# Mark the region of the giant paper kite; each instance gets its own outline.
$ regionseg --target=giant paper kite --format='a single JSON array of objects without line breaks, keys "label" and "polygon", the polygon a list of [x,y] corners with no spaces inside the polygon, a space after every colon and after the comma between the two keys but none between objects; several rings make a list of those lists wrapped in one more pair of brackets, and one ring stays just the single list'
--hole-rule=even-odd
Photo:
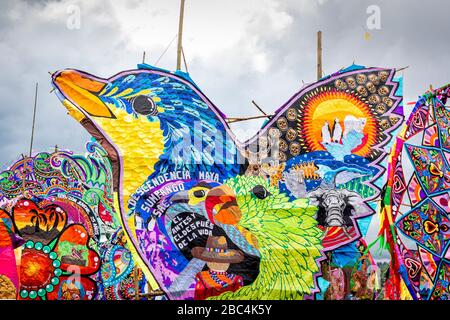
[{"label": "giant paper kite", "polygon": [[[135,299],[134,263],[126,243],[120,240],[120,226],[113,208],[112,189],[112,169],[105,152],[98,144],[90,142],[87,155],[75,155],[67,151],[43,152],[17,161],[7,170],[0,173],[0,201],[2,207],[0,225],[0,276],[5,284],[9,281],[10,293],[18,299],[67,300],[112,299]],[[15,249],[18,259],[14,258],[14,249],[22,245],[22,250]]]},{"label": "giant paper kite", "polygon": [[[382,162],[388,152],[390,138],[402,121],[401,81],[394,79],[395,70],[352,66],[303,88],[272,116],[254,138],[244,143],[238,141],[228,127],[225,115],[211,103],[187,74],[179,71],[174,73],[143,64],[135,70],[125,71],[105,80],[81,71],[69,69],[57,72],[51,76],[58,96],[71,115],[83,125],[106,149],[114,167],[114,182],[123,230],[130,241],[134,256],[153,287],[158,286],[168,299],[294,299],[311,298],[324,287],[320,286],[321,261],[328,260],[328,265],[357,268],[352,274],[363,279],[367,269],[359,240],[365,233],[381,189],[381,178],[385,172]],[[358,292],[368,292],[363,288],[358,287]],[[351,282],[347,275],[346,286]]]},{"label": "giant paper kite", "polygon": [[450,296],[449,286],[450,276],[450,259],[449,244],[450,220],[449,215],[450,165],[450,113],[445,105],[450,95],[450,86],[427,93],[418,100],[404,128],[397,138],[389,162],[388,184],[385,192],[380,235],[385,239],[391,253],[391,272],[388,281],[387,291],[390,299],[406,298],[420,300],[439,299],[448,300]]}]

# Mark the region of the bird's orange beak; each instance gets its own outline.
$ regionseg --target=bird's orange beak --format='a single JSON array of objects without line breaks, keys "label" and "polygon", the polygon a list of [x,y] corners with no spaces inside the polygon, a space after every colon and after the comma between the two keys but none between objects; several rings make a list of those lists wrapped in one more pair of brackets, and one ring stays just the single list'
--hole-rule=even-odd
[{"label": "bird's orange beak", "polygon": [[83,110],[88,114],[96,117],[115,118],[114,114],[111,111],[98,96],[98,95],[106,85],[107,81],[95,77],[76,70],[62,70],[64,71],[59,71],[52,75],[52,82],[65,98],[71,101],[74,105]]},{"label": "bird's orange beak", "polygon": [[205,203],[206,210],[209,218],[212,223],[217,222],[225,224],[235,225],[241,220],[242,214],[238,206],[234,192],[228,187],[224,185],[221,185],[210,190],[206,198]]}]

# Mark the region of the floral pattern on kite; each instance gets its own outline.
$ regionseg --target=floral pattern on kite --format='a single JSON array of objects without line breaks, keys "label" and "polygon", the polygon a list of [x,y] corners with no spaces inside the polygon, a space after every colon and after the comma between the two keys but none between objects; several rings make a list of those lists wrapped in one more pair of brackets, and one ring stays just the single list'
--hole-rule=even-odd
[{"label": "floral pattern on kite", "polygon": [[[0,173],[0,198],[4,217],[10,219],[9,227],[24,244],[17,258],[18,281],[16,285],[16,298],[23,299],[64,300],[117,299],[134,298],[134,294],[114,294],[132,274],[133,264],[125,244],[114,244],[114,234],[121,228],[113,206],[112,175],[111,165],[105,156],[105,151],[93,141],[87,145],[88,154],[84,155],[75,155],[66,151],[45,152],[19,160],[7,170]],[[116,247],[121,248],[123,254],[128,257],[128,268],[116,267],[116,258],[120,254],[108,255],[108,251]],[[116,272],[105,275],[103,271],[107,265],[113,265]],[[8,266],[4,263],[0,267],[0,274],[4,274]]]},{"label": "floral pattern on kite", "polygon": [[420,300],[449,299],[449,268],[450,254],[449,250],[450,222],[448,214],[450,210],[449,201],[450,184],[449,167],[448,131],[450,122],[450,114],[445,104],[450,94],[450,90],[448,86],[426,94],[420,98],[406,123],[406,127],[398,137],[389,162],[389,176],[382,213],[382,227],[380,233],[386,240],[389,245],[392,258],[390,267],[394,270],[405,270],[398,273],[392,272],[389,279],[392,284],[390,299],[398,299],[405,296]]}]

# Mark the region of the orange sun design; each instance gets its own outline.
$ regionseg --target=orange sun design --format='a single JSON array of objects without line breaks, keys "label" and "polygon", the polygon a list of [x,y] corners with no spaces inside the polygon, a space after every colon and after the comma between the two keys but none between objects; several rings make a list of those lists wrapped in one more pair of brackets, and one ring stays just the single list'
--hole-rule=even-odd
[{"label": "orange sun design", "polygon": [[322,144],[322,133],[321,129],[327,120],[331,127],[334,123],[335,119],[338,119],[343,131],[345,130],[344,119],[348,116],[353,116],[356,118],[364,118],[366,121],[363,132],[364,136],[361,144],[351,151],[352,153],[364,157],[369,155],[376,142],[377,132],[377,124],[376,120],[371,113],[367,105],[358,98],[345,92],[333,91],[328,91],[314,95],[306,104],[303,108],[304,111],[303,122],[300,127],[304,130],[307,145],[311,151],[324,151],[326,150]]}]

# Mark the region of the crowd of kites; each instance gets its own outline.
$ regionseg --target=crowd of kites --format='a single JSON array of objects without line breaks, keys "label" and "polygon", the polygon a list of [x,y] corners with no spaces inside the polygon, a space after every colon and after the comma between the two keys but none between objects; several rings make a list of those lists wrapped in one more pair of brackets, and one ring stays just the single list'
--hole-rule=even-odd
[{"label": "crowd of kites", "polygon": [[[450,92],[450,86],[430,90],[420,97],[408,118],[403,117],[402,79],[394,69],[365,67],[354,65],[305,86],[264,122],[257,134],[246,142],[240,142],[230,129],[226,117],[202,92],[186,72],[171,72],[142,63],[136,70],[122,71],[107,80],[72,68],[52,74],[52,85],[67,112],[92,135],[84,155],[62,150],[35,153],[21,158],[0,173],[0,299],[53,300],[226,299],[407,300],[446,300],[450,298],[450,110],[446,105]],[[374,218],[381,222],[376,242],[366,240],[369,226]],[[383,249],[387,258],[382,262],[374,259]]]}]

